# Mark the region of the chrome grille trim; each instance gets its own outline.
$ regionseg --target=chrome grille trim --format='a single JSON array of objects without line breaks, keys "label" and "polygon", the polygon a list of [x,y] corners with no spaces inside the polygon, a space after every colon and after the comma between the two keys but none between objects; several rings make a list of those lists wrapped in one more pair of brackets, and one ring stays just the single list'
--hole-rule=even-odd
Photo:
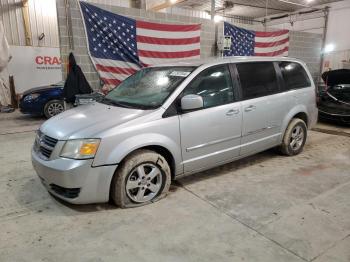
[{"label": "chrome grille trim", "polygon": [[47,160],[49,159],[58,141],[57,139],[51,137],[46,135],[39,130],[38,130],[34,146],[37,152],[42,159]]}]

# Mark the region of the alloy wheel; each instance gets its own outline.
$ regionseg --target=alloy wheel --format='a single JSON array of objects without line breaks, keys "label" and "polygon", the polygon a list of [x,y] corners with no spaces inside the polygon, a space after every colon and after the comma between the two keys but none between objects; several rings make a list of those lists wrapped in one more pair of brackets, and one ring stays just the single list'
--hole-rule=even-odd
[{"label": "alloy wheel", "polygon": [[162,186],[162,173],[160,169],[156,165],[149,163],[145,163],[139,165],[132,170],[129,175],[127,179],[126,186],[126,191],[129,198],[134,202],[141,203],[149,201],[156,197],[160,191]]},{"label": "alloy wheel", "polygon": [[50,116],[54,116],[64,111],[64,108],[62,104],[61,103],[57,103],[56,102],[52,103],[48,106],[47,111],[48,112]]},{"label": "alloy wheel", "polygon": [[291,148],[295,151],[299,150],[302,145],[303,145],[304,137],[305,136],[303,128],[300,126],[298,125],[294,127],[291,134],[290,143]]}]

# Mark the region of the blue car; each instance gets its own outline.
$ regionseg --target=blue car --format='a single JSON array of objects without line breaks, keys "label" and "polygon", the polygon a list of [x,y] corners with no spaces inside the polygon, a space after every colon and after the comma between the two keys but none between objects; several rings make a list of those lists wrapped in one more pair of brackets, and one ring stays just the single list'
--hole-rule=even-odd
[{"label": "blue car", "polygon": [[44,115],[47,119],[62,112],[65,110],[64,101],[64,93],[63,89],[64,85],[64,80],[62,82],[48,86],[34,88],[24,92],[19,104],[20,111],[25,114],[38,115]]}]

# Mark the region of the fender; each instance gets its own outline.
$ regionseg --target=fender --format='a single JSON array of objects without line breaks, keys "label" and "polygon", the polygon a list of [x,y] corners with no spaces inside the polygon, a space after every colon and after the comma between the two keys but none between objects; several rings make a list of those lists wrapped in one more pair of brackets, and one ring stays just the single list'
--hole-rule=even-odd
[{"label": "fender", "polygon": [[174,159],[176,165],[175,168],[175,174],[179,174],[183,172],[182,163],[181,149],[180,145],[173,140],[166,136],[162,135],[158,133],[145,133],[139,135],[133,136],[124,140],[115,147],[108,155],[106,159],[105,158],[102,164],[99,160],[93,162],[92,166],[96,167],[102,165],[116,165],[120,163],[125,157],[134,151],[141,148],[149,146],[160,146],[168,150],[171,154]]},{"label": "fender", "polygon": [[[305,113],[308,117],[308,121],[309,119],[309,115],[306,106],[302,104],[299,104],[295,106],[288,112],[284,118],[283,123],[282,121],[281,132],[281,136],[280,140],[282,141],[283,137],[288,125],[294,116],[298,114],[299,113]],[[308,127],[309,125],[309,123],[305,123],[307,124]]]}]

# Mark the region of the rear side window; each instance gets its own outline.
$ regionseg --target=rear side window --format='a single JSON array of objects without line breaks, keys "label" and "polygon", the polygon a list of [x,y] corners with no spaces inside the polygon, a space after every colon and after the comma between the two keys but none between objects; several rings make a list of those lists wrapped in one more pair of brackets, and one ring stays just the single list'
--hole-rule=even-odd
[{"label": "rear side window", "polygon": [[238,72],[242,90],[243,99],[251,99],[264,96],[270,95],[279,92],[279,89],[276,76],[276,72],[274,66],[272,62],[254,62],[252,63],[240,63],[236,64]]},{"label": "rear side window", "polygon": [[311,84],[310,80],[306,72],[303,67],[299,64],[294,62],[279,62],[279,66],[284,80],[286,89],[288,90],[309,87]]}]

